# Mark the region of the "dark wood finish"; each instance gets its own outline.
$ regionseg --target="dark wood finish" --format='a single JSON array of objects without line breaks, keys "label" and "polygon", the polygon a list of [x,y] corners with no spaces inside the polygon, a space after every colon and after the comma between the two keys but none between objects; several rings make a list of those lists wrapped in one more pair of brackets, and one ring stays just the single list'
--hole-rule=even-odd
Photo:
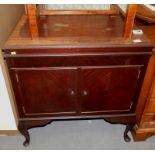
[{"label": "dark wood finish", "polygon": [[26,127],[26,123],[24,123],[20,122],[18,125],[18,129],[23,136],[25,137],[25,142],[24,140],[23,144],[25,147],[29,145],[30,141],[30,137],[27,126]]},{"label": "dark wood finish", "polygon": [[[112,16],[106,15],[74,15],[70,16],[64,15],[65,16],[58,15],[56,16],[49,16],[39,19],[38,24],[39,34],[39,38],[32,41],[27,22],[27,17],[25,16],[22,17],[13,33],[6,43],[4,48],[14,49],[29,48],[35,48],[33,49],[40,48],[44,49],[53,48],[64,48],[69,51],[70,48],[78,48],[76,47],[83,48],[107,48],[111,47],[114,52],[116,47],[119,48],[123,47],[129,48],[134,49],[131,47],[136,47],[141,48],[142,52],[144,50],[142,48],[146,48],[145,50],[146,52],[147,47],[151,46],[150,41],[146,39],[143,35],[134,35],[129,39],[125,39],[121,36],[123,35],[122,30],[124,26],[123,20],[120,15],[110,15]],[[133,41],[137,39],[141,40],[141,42],[136,43]],[[150,49],[149,51],[151,51],[151,47]]]},{"label": "dark wood finish", "polygon": [[34,54],[36,55],[30,54],[21,54],[13,56],[9,54],[4,54],[5,59],[7,59],[11,66],[11,68],[18,68],[37,67],[67,67],[71,66],[75,67],[80,66],[113,66],[117,65],[119,66],[126,65],[126,67],[129,66],[143,66],[144,63],[147,62],[148,59],[150,55],[150,53],[145,53],[144,51],[145,56],[139,53],[135,54],[135,55],[131,53],[125,54],[121,53],[115,54],[102,54],[102,53],[97,55],[97,51],[95,55],[91,54],[77,54],[79,55],[72,54],[68,55],[62,54],[55,55],[50,53],[51,54]]},{"label": "dark wood finish", "polygon": [[[12,55],[9,50],[4,50],[4,57],[8,65],[13,86],[15,94],[20,117],[21,126],[19,126],[19,129],[26,139],[24,143],[25,147],[29,142],[28,126],[26,129],[21,128],[22,124],[28,121],[35,120],[42,120],[73,119],[103,118],[107,121],[113,123],[119,123],[128,124],[129,127],[125,130],[124,137],[125,141],[129,141],[128,133],[135,122],[135,109],[138,96],[147,63],[149,58],[150,52],[140,52],[139,50],[136,52],[124,52],[120,53],[116,52],[107,52],[109,48],[101,49],[94,49],[90,54],[88,49],[78,49],[76,53],[75,48],[71,50],[69,55],[66,55],[66,49],[64,53],[59,49],[39,50],[41,51],[36,50],[36,54],[33,54],[34,50],[32,49],[22,50],[16,50],[17,54]],[[55,51],[61,51],[61,52],[56,55]],[[44,53],[44,51],[47,51],[47,55]],[[83,50],[82,54],[78,53]]]},{"label": "dark wood finish", "polygon": [[38,7],[43,9],[40,10],[39,8],[37,11],[37,6],[39,5],[33,4],[28,4],[26,5],[25,6],[25,10],[26,14],[28,17],[29,28],[32,39],[34,39],[38,37],[38,29],[37,14],[39,11],[39,15],[73,15],[73,14],[77,15],[92,14],[116,14],[115,6],[111,5],[110,10],[60,10],[62,11],[58,10],[44,10],[43,7]]},{"label": "dark wood finish", "polygon": [[[115,6],[113,4],[110,6],[110,10],[46,10],[42,8],[44,7],[38,7],[42,9],[39,10],[39,15],[73,15],[96,14],[113,14],[111,15],[118,13],[118,12]],[[125,24],[124,31],[124,35],[123,33],[124,38],[128,38],[131,37],[132,31],[133,26],[136,12],[137,5],[135,4],[129,4],[128,7],[126,14]],[[28,14],[29,18],[28,17],[30,27],[30,31],[32,38],[38,36],[36,32],[37,32],[37,25],[36,18],[37,14],[36,9],[37,5],[33,4],[34,5],[30,4],[32,5],[27,5],[26,9],[27,7],[26,13]]]},{"label": "dark wood finish", "polygon": [[[40,37],[36,40],[32,40],[27,27],[27,23],[24,16],[8,40],[3,51],[4,58],[7,64],[15,95],[19,114],[19,129],[26,139],[24,145],[29,144],[29,137],[28,130],[33,127],[42,126],[47,124],[54,120],[87,119],[103,119],[111,123],[119,123],[127,125],[124,135],[124,140],[129,141],[128,133],[136,122],[136,111],[137,102],[144,77],[149,58],[151,55],[151,50],[152,46],[149,42],[143,35],[139,36],[132,36],[132,38],[124,40],[120,37],[122,33],[119,28],[123,26],[122,20],[120,16],[111,16],[91,15],[83,16],[79,15],[67,16],[62,16],[50,16],[39,19],[39,33]],[[51,26],[60,22],[63,22],[56,29]],[[142,43],[134,43],[133,39],[141,39]],[[109,26],[111,29],[107,30]]]},{"label": "dark wood finish", "polygon": [[92,69],[91,67],[82,67],[81,70],[81,84],[82,82],[81,91],[80,93],[83,97],[81,103],[82,105],[81,110],[83,114],[100,113],[107,113],[111,112],[115,113],[122,112],[130,112],[133,107],[134,101],[132,101],[136,86],[137,86],[137,80],[140,73],[140,68],[138,67],[132,67],[124,66],[120,67],[114,66],[116,67],[97,67]]},{"label": "dark wood finish", "polygon": [[34,120],[36,121],[32,120],[30,121],[19,121],[18,128],[21,133],[25,138],[25,142],[24,140],[23,144],[25,147],[29,145],[30,143],[30,136],[28,130],[34,127],[42,127],[52,122],[52,120]]},{"label": "dark wood finish", "polygon": [[135,124],[130,124],[128,125],[127,125],[125,130],[124,133],[124,139],[126,142],[130,142],[131,140],[132,139],[128,136],[128,132],[131,131]]},{"label": "dark wood finish", "polygon": [[[48,115],[52,114],[57,115],[76,115],[75,111],[80,111],[85,115],[84,102],[80,110],[75,108],[75,103],[81,101],[76,101],[76,99],[85,100],[86,106],[88,109],[88,113],[101,114],[108,112],[107,109],[111,113],[120,112],[118,113],[128,112],[132,109],[135,103],[132,102],[134,92],[135,92],[138,87],[137,82],[139,80],[142,70],[147,62],[148,56],[139,55],[139,56],[130,54],[126,56],[122,54],[122,56],[118,55],[114,56],[103,55],[95,56],[88,56],[84,55],[84,57],[79,56],[66,57],[62,56],[54,57],[33,57],[33,59],[29,58],[25,58],[26,62],[20,57],[5,57],[10,68],[11,77],[14,82],[15,87],[18,98],[23,104],[21,104],[23,113],[21,115],[25,115],[29,117],[34,116]],[[90,91],[90,95],[88,97],[83,94],[86,88]],[[27,108],[31,109],[35,113],[28,112]],[[99,96],[96,96],[98,91],[104,91],[100,92]],[[132,80],[132,85],[127,82]],[[39,95],[38,99],[33,97],[38,95]],[[35,106],[37,102],[38,108],[37,110]],[[93,109],[89,109],[89,105],[93,107]],[[59,96],[62,96],[63,99],[60,99]],[[59,111],[52,111],[53,109]],[[97,80],[100,83],[96,83]],[[114,100],[117,101],[115,104]],[[97,101],[98,105],[95,104]],[[128,92],[125,91],[128,89]],[[79,93],[77,94],[78,89]],[[101,95],[105,94],[106,96]],[[100,103],[98,102],[103,101]]]},{"label": "dark wood finish", "polygon": [[[16,93],[17,91],[19,96],[22,103],[22,115],[27,117],[40,116],[48,114],[59,115],[65,115],[70,114],[74,115],[76,112],[75,104],[76,100],[75,96],[76,90],[75,85],[76,81],[75,77],[75,73],[74,69],[60,68],[55,69],[53,68],[22,68],[24,69],[19,69],[11,70],[12,78],[17,80],[15,81],[18,88],[16,89]],[[37,109],[36,107],[37,104]]]}]

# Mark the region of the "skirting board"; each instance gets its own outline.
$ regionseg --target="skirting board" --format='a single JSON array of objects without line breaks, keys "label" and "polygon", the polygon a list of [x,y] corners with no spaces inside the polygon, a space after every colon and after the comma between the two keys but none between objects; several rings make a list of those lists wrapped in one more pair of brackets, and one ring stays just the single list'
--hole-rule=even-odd
[{"label": "skirting board", "polygon": [[21,135],[19,131],[17,130],[0,130],[0,136],[4,136],[2,135],[7,136],[12,136]]}]

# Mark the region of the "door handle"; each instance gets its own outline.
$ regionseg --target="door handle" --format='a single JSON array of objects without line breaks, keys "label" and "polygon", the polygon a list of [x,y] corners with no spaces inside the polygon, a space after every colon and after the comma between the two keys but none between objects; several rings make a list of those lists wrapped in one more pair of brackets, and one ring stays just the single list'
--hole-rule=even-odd
[{"label": "door handle", "polygon": [[75,95],[75,91],[73,90],[71,90],[70,95],[73,96]]},{"label": "door handle", "polygon": [[83,92],[83,96],[87,96],[88,94],[88,93],[85,89]]}]

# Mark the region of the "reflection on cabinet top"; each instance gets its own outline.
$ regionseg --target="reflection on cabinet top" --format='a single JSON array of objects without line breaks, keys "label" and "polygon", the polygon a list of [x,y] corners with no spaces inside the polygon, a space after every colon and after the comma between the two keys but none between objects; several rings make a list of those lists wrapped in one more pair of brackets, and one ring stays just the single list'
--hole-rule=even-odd
[{"label": "reflection on cabinet top", "polygon": [[130,38],[126,39],[122,37],[123,21],[122,17],[119,15],[61,15],[45,16],[41,16],[38,20],[39,38],[35,39],[31,39],[30,33],[28,28],[27,17],[24,15],[19,22],[16,27],[14,31],[9,38],[4,47],[6,49],[29,48],[79,48],[77,47],[84,48],[90,48],[95,47],[93,48],[122,47],[148,47],[152,46],[148,40],[142,35],[134,35]]}]

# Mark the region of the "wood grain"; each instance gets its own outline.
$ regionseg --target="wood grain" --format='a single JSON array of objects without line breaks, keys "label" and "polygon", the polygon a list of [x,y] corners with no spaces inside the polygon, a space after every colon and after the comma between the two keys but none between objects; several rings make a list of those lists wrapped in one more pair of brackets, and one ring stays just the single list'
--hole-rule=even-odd
[{"label": "wood grain", "polygon": [[[19,129],[26,139],[23,145],[28,145],[30,140],[28,129],[33,127],[42,126],[47,124],[54,120],[67,119],[79,119],[102,118],[111,123],[122,123],[127,125],[124,135],[125,140],[129,140],[127,133],[136,121],[135,116],[137,102],[151,52],[152,46],[149,42],[143,35],[137,36],[133,36],[125,40],[122,36],[123,21],[120,15],[62,15],[53,15],[53,16],[40,17],[38,27],[39,35],[38,39],[32,40],[28,29],[27,16],[23,17],[15,30],[7,42],[3,51],[4,57],[6,60],[10,75],[15,94],[20,117],[19,122]],[[140,39],[141,43],[134,43],[134,39]],[[145,86],[143,91],[147,90],[148,86]],[[15,54],[11,54],[13,50]],[[140,103],[143,107],[143,103]]]},{"label": "wood grain", "polygon": [[[27,117],[32,117],[35,115],[44,116],[48,114],[57,115],[55,116],[64,115],[74,115],[76,112],[75,106],[76,96],[72,93],[76,93],[75,84],[75,69],[65,69],[61,68],[57,69],[51,68],[52,69],[44,68],[28,68],[23,69],[25,68],[21,69],[16,69],[11,71],[11,73],[16,80],[16,85],[17,83],[18,87],[16,90],[21,98],[22,102],[22,117],[29,116]],[[36,104],[37,106],[39,108],[36,108]],[[18,76],[18,81],[17,79]]]},{"label": "wood grain", "polygon": [[66,10],[40,10],[39,14],[42,15],[77,15],[92,14],[113,14],[111,15],[116,14],[115,10],[72,10],[74,11]]},{"label": "wood grain", "polygon": [[137,10],[136,17],[141,19],[149,23],[155,23],[155,12],[154,11],[150,9],[146,6],[143,4],[138,4],[137,6]]},{"label": "wood grain", "polygon": [[[81,83],[82,87],[81,94],[83,97],[81,102],[82,106],[82,113],[84,114],[99,113],[107,113],[114,112],[112,113],[124,112],[128,112],[132,111],[134,105],[132,104],[135,104],[133,100],[136,89],[137,83],[138,78],[137,77],[139,69],[139,67],[115,67],[117,68],[110,66],[112,67],[106,68],[102,67],[98,68],[94,68],[82,67],[81,70]],[[126,82],[130,80],[130,83]]]},{"label": "wood grain", "polygon": [[140,95],[138,102],[136,113],[137,115],[137,120],[138,126],[139,126],[141,122],[141,118],[146,105],[147,100],[148,96],[148,95],[152,95],[148,93],[150,93],[151,85],[152,87],[152,82],[154,78],[155,68],[155,55],[152,55],[149,61],[147,69],[143,83]]},{"label": "wood grain", "polygon": [[26,6],[27,10],[27,14],[28,18],[29,28],[31,35],[32,38],[34,38],[38,37],[39,33],[38,35],[38,25],[37,20],[36,5],[34,4],[27,4]]},{"label": "wood grain", "polygon": [[[142,35],[140,36],[134,35],[129,39],[125,39],[122,37],[123,21],[120,15],[111,16],[107,15],[74,15],[70,16],[66,15],[63,16],[59,15],[54,16],[48,16],[44,18],[40,18],[38,22],[39,24],[38,31],[39,29],[39,36],[36,40],[32,40],[27,22],[27,17],[25,16],[22,17],[14,31],[6,43],[4,47],[12,49],[23,48],[50,48],[74,48],[78,47],[82,48],[101,47],[108,47],[110,46],[114,48],[116,47],[146,47],[151,46],[150,42]],[[141,42],[135,43],[132,41],[135,40],[140,38]]]},{"label": "wood grain", "polygon": [[124,37],[126,38],[130,38],[132,34],[132,30],[134,23],[135,16],[136,12],[137,5],[135,4],[129,4],[127,10],[125,22],[124,33]]}]

